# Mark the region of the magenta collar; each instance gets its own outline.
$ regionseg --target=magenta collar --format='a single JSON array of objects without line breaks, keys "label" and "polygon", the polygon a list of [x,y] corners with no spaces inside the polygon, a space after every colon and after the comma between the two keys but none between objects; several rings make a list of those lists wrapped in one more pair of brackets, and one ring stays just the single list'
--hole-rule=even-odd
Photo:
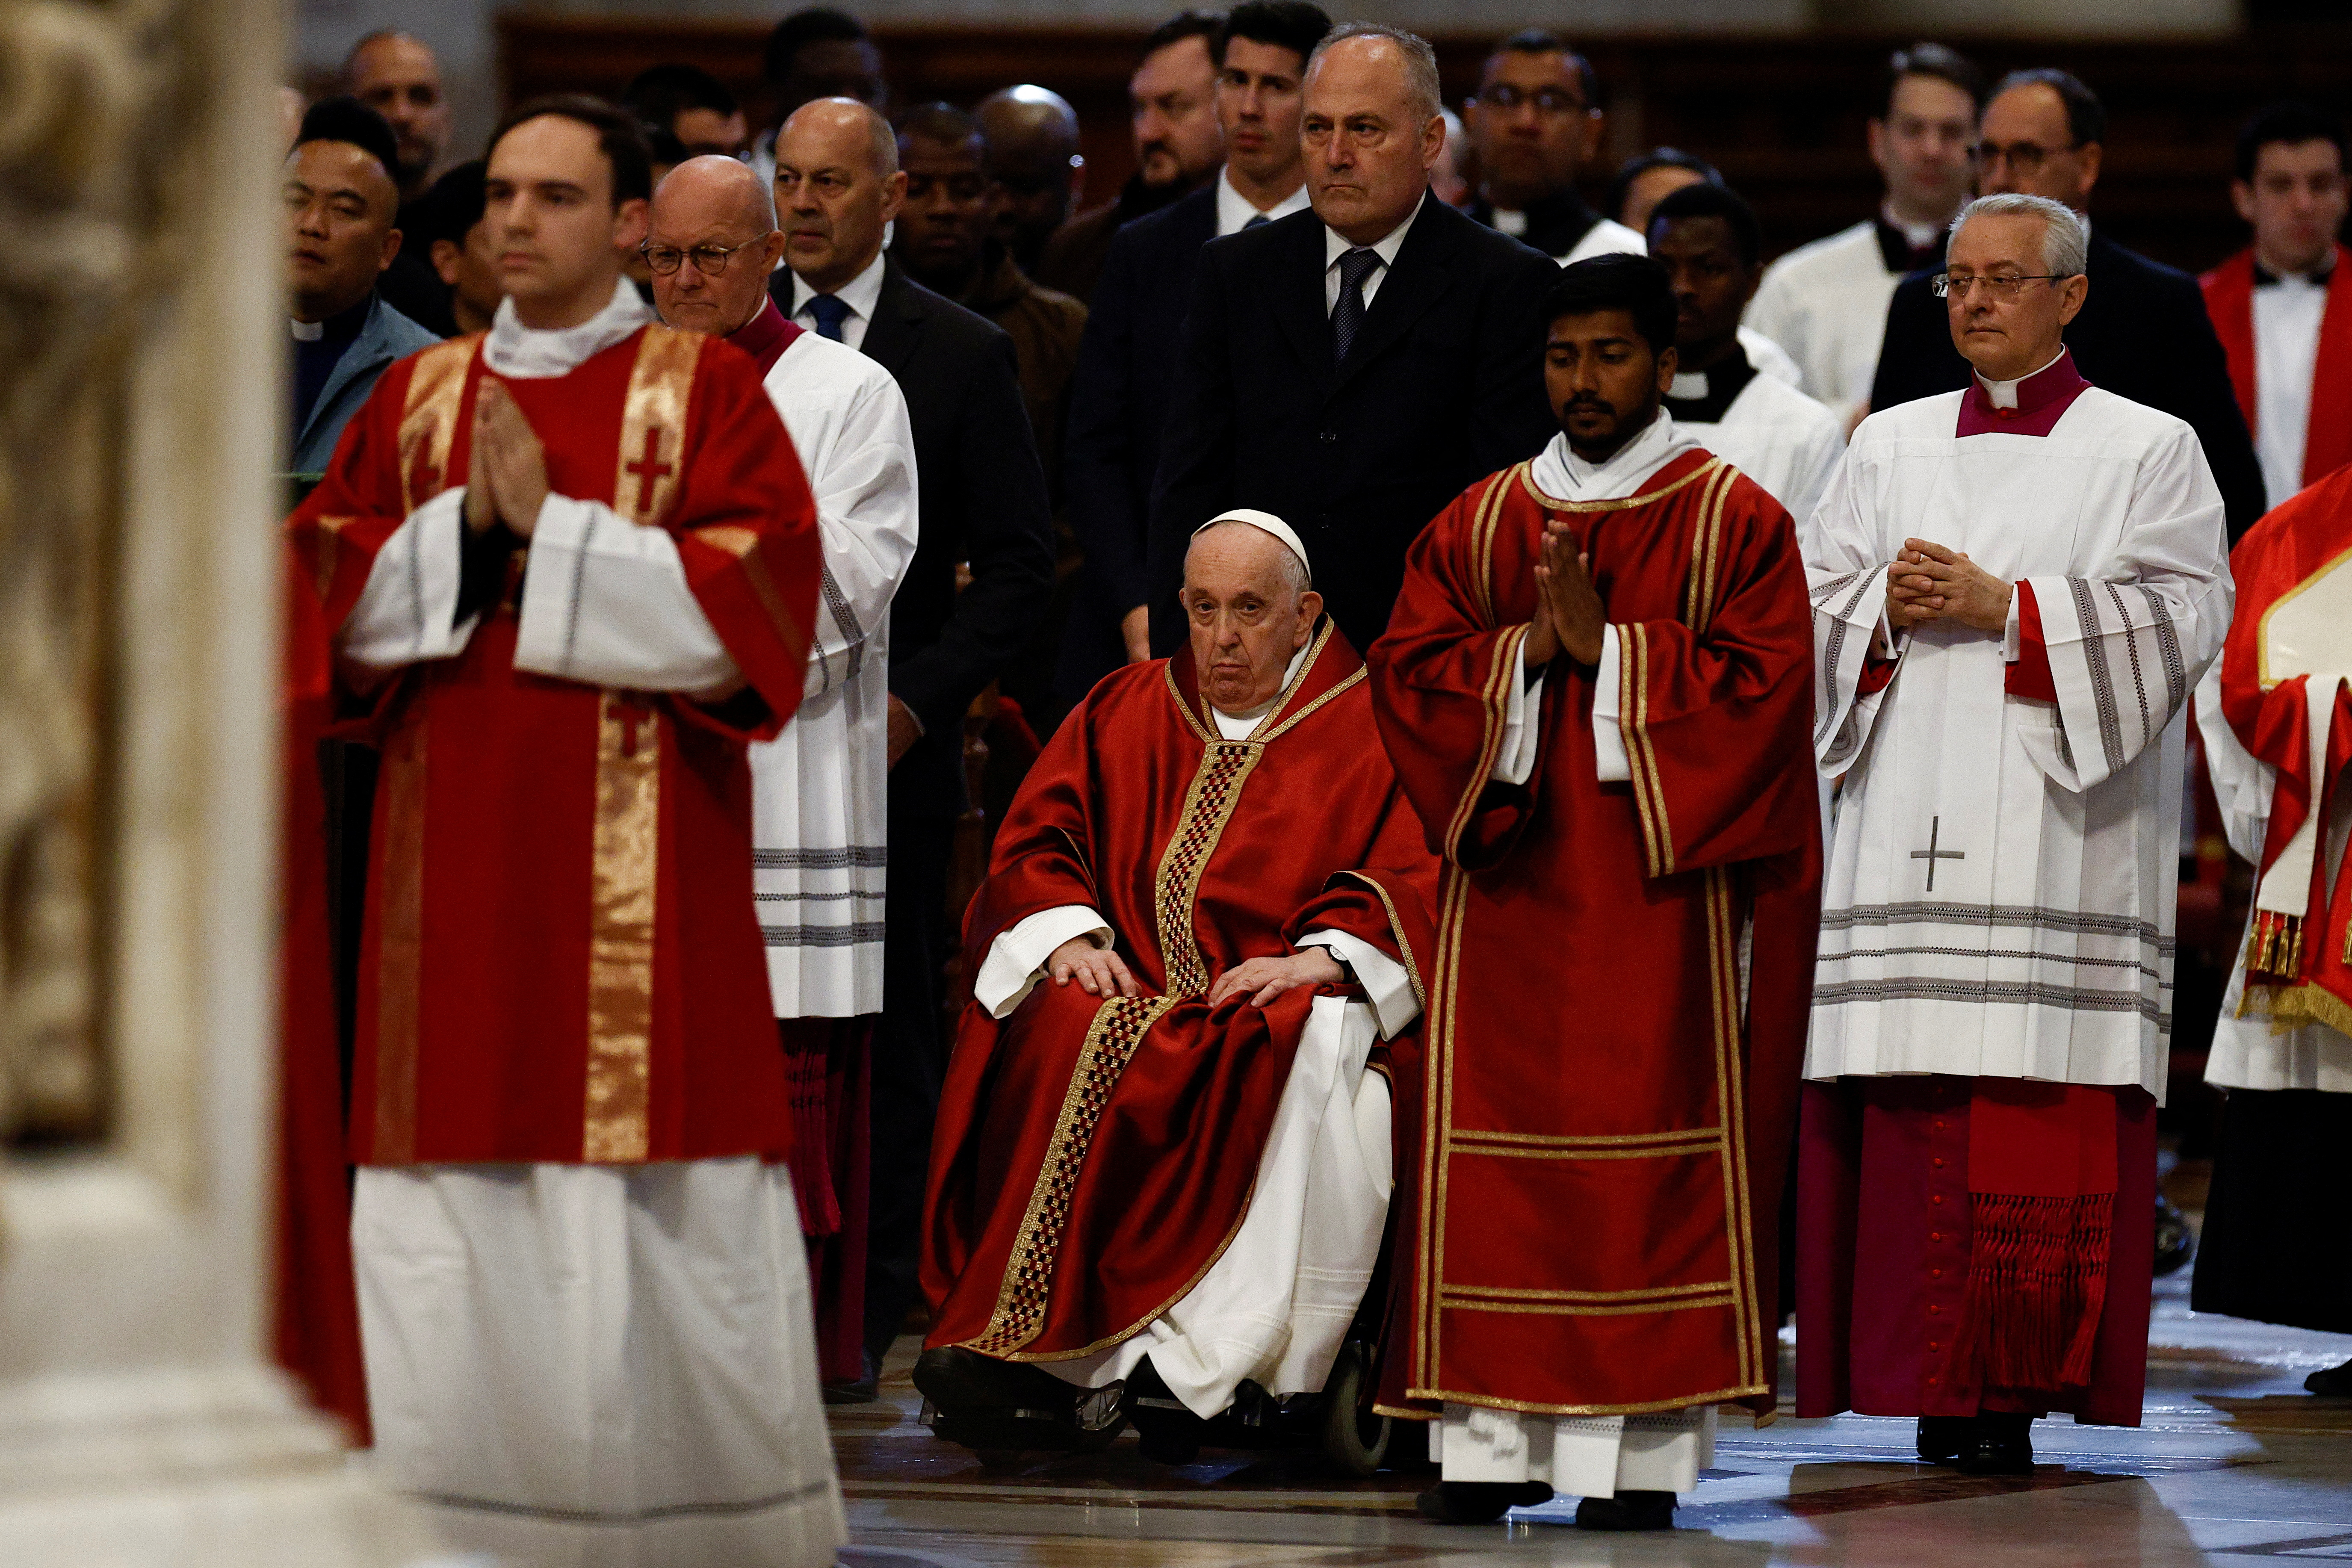
[{"label": "magenta collar", "polygon": [[1979,434],[1999,433],[2037,437],[2046,437],[2074,401],[2091,385],[2075,368],[2069,350],[2063,350],[2055,362],[2017,384],[2018,405],[2012,409],[1996,409],[1981,380],[1972,375],[1959,409],[1956,437],[1962,438]]}]

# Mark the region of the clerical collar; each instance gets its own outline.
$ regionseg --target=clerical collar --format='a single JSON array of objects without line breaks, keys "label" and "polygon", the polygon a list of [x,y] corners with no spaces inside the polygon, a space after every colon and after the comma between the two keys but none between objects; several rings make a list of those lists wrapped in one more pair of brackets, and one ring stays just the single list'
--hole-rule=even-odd
[{"label": "clerical collar", "polygon": [[1280,704],[1286,694],[1292,689],[1304,662],[1316,646],[1316,638],[1310,636],[1307,643],[1296,651],[1287,664],[1276,695],[1265,703],[1244,714],[1228,714],[1211,704],[1211,711],[1221,736],[1227,741],[1244,741]]},{"label": "clerical collar", "polygon": [[751,320],[724,340],[753,357],[763,378],[784,352],[804,329],[786,320],[771,297],[763,296],[761,309]]},{"label": "clerical collar", "polygon": [[1992,433],[2041,437],[2048,435],[2073,402],[2091,384],[2079,374],[2068,351],[2063,345],[2057,356],[2032,374],[2009,381],[1989,381],[1978,374],[1962,396],[1956,435],[1960,437]]},{"label": "clerical collar", "polygon": [[1674,419],[1687,424],[1721,424],[1735,401],[1758,374],[1736,339],[1730,357],[1705,371],[1676,374],[1664,404]]},{"label": "clerical collar", "polygon": [[511,295],[501,300],[483,348],[485,363],[498,374],[513,379],[545,379],[564,376],[596,354],[623,341],[655,319],[627,277],[617,279],[611,301],[587,321],[571,328],[545,330],[529,328],[520,321]]},{"label": "clerical collar", "polygon": [[306,322],[289,319],[292,335],[297,342],[308,343],[324,342],[345,343],[354,341],[363,329],[375,301],[376,294],[372,290],[356,304],[319,322]]},{"label": "clerical collar", "polygon": [[1505,209],[1481,196],[1488,226],[1556,257],[1569,254],[1602,219],[1573,188],[1540,198],[1524,210]]},{"label": "clerical collar", "polygon": [[1216,234],[1220,237],[1238,232],[1255,218],[1262,216],[1269,220],[1279,219],[1307,207],[1310,202],[1305,184],[1270,208],[1261,210],[1233,186],[1229,168],[1218,176],[1215,191]]},{"label": "clerical collar", "polygon": [[1673,416],[1662,407],[1650,425],[1601,464],[1588,463],[1573,452],[1564,431],[1556,435],[1534,461],[1529,476],[1538,490],[1555,500],[1576,502],[1618,499],[1631,494],[1667,463],[1684,452],[1699,448],[1700,442],[1678,426]]}]

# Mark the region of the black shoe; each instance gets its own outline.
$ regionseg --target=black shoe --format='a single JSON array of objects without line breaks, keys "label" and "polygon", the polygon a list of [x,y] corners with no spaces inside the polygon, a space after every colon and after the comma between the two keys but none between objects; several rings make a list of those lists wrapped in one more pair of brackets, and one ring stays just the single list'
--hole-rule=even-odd
[{"label": "black shoe", "polygon": [[1197,1457],[1209,1425],[1173,1394],[1146,1354],[1128,1375],[1119,1402],[1120,1414],[1135,1427],[1145,1457],[1165,1465],[1191,1464]]},{"label": "black shoe", "polygon": [[918,1389],[937,1410],[936,1435],[974,1449],[1009,1452],[1036,1450],[1076,1452],[1096,1451],[1108,1446],[1122,1426],[1115,1391],[1079,1388],[1031,1363],[1001,1361],[958,1346],[924,1351],[917,1361],[912,1377]]},{"label": "black shoe", "polygon": [[1417,1497],[1416,1510],[1424,1518],[1442,1524],[1486,1524],[1500,1520],[1510,1509],[1540,1506],[1553,1496],[1552,1489],[1545,1483],[1532,1481],[1520,1483],[1441,1481]]},{"label": "black shoe", "polygon": [[2324,1396],[2352,1397],[2352,1360],[2338,1366],[2316,1371],[2306,1376],[2304,1385],[2308,1392]]},{"label": "black shoe", "polygon": [[1614,1531],[1672,1530],[1677,1498],[1674,1492],[1654,1490],[1622,1490],[1611,1497],[1586,1497],[1580,1501],[1575,1523],[1582,1529]]},{"label": "black shoe", "polygon": [[2182,1211],[2168,1199],[2160,1194],[2157,1197],[2154,1218],[2155,1240],[2152,1276],[2162,1278],[2176,1272],[2189,1262],[2195,1249],[2195,1237]]},{"label": "black shoe", "polygon": [[1955,1464],[1971,1444],[1975,1421],[1971,1416],[1920,1416],[1917,1421],[1916,1451],[1922,1462],[1934,1465]]},{"label": "black shoe", "polygon": [[1969,1442],[1958,1457],[1958,1468],[1966,1473],[1978,1476],[2022,1475],[2031,1473],[2034,1466],[2030,1434],[2032,1416],[2017,1413],[1982,1413],[1976,1418]]},{"label": "black shoe", "polygon": [[871,1403],[878,1400],[878,1365],[870,1352],[862,1352],[864,1375],[853,1381],[822,1383],[820,1388],[822,1402],[827,1405],[844,1405]]}]

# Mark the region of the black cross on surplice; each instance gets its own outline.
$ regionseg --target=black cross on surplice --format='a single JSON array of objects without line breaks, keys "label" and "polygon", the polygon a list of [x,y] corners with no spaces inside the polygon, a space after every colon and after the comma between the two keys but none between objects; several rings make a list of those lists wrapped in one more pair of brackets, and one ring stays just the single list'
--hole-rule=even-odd
[{"label": "black cross on surplice", "polygon": [[1944,858],[1966,858],[1965,852],[1941,850],[1937,847],[1939,840],[1940,816],[1931,819],[1931,845],[1925,850],[1910,852],[1910,858],[1926,859],[1928,863],[1926,887],[1927,890],[1933,890],[1937,860]]}]

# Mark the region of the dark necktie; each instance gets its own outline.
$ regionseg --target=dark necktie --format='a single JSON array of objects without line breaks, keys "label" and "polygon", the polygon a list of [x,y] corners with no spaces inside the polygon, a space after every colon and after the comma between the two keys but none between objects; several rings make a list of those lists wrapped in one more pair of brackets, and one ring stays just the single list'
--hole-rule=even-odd
[{"label": "dark necktie", "polygon": [[835,295],[820,293],[812,296],[803,308],[814,320],[819,335],[839,342],[845,342],[843,325],[852,308]]},{"label": "dark necktie", "polygon": [[1267,216],[1262,212],[1254,214],[1243,226],[1244,230],[1252,229],[1265,225],[1271,221]]},{"label": "dark necktie", "polygon": [[1360,246],[1345,252],[1339,259],[1340,283],[1338,299],[1331,318],[1335,367],[1344,363],[1364,321],[1366,310],[1361,289],[1381,264],[1376,250]]}]

